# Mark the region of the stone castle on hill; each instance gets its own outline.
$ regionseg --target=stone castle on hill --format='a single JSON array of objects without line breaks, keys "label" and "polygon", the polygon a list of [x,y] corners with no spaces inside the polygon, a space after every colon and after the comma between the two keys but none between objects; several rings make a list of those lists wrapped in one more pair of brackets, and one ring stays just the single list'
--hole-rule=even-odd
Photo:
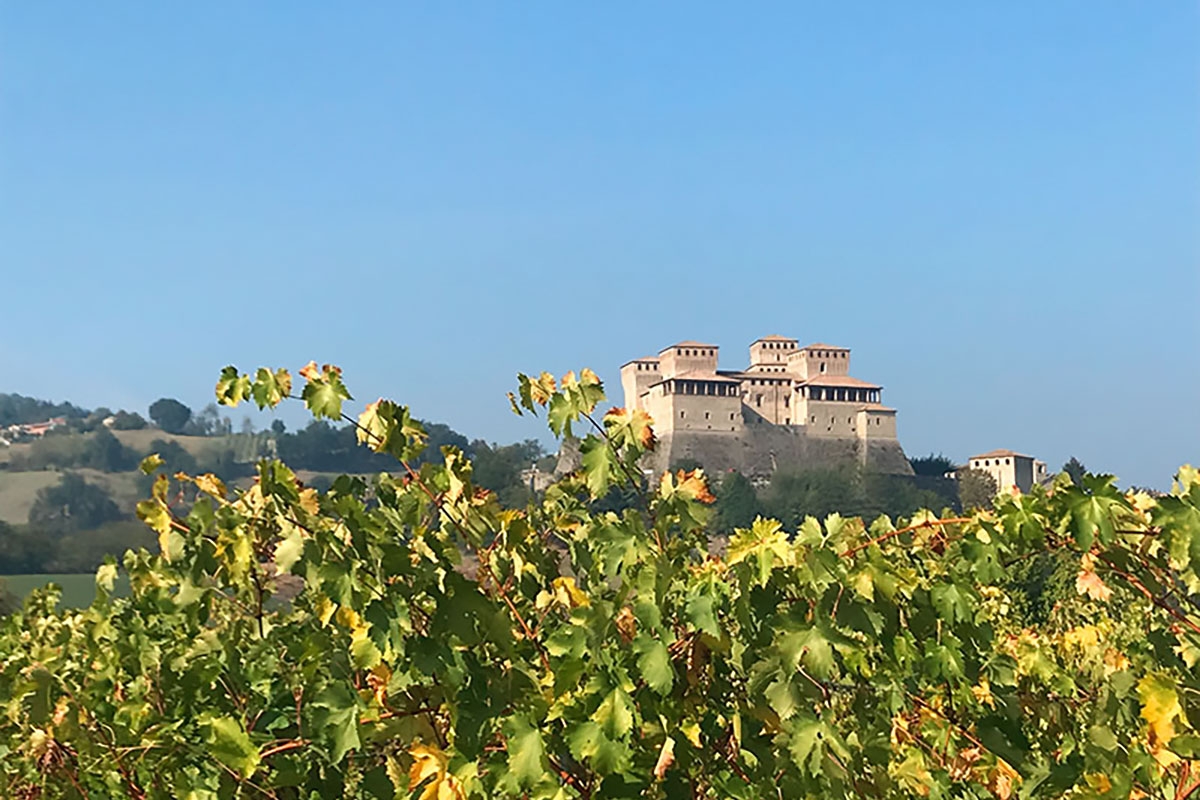
[{"label": "stone castle on hill", "polygon": [[698,462],[711,472],[735,469],[754,479],[766,479],[779,468],[823,468],[855,466],[882,473],[913,474],[896,435],[896,410],[882,405],[882,386],[849,376],[850,349],[818,343],[800,347],[798,340],[775,335],[758,339],[750,345],[750,365],[742,371],[718,369],[718,346],[686,340],[661,350],[657,356],[635,359],[620,368],[626,407],[644,409],[653,419],[659,442],[647,466],[659,473],[684,460]]}]

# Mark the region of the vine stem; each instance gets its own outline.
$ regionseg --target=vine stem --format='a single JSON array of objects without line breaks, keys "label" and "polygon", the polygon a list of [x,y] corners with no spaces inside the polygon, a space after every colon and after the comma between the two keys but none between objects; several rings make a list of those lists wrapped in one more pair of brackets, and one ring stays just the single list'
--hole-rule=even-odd
[{"label": "vine stem", "polygon": [[1096,558],[1105,563],[1114,574],[1118,575],[1144,595],[1146,599],[1156,606],[1166,611],[1174,618],[1194,633],[1200,634],[1200,626],[1180,612],[1164,600],[1153,593],[1145,586],[1137,576],[1119,568],[1108,558],[1102,554],[1096,554]]},{"label": "vine stem", "polygon": [[930,528],[955,524],[964,524],[970,522],[972,518],[961,517],[938,520],[927,520],[895,530],[874,538],[854,547],[847,549],[839,555],[844,558],[851,556],[858,552],[871,546],[906,533],[925,528]]}]

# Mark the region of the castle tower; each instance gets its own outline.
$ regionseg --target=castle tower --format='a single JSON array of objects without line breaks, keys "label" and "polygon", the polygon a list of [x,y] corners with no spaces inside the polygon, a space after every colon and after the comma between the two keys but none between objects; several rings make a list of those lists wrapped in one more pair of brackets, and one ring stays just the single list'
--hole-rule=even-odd
[{"label": "castle tower", "polygon": [[787,357],[788,371],[805,380],[820,376],[849,375],[850,349],[817,342],[798,349]]},{"label": "castle tower", "polygon": [[621,367],[621,382],[624,395],[624,406],[629,409],[644,409],[643,396],[652,384],[658,382],[661,378],[659,358],[653,357],[644,357],[628,362]]}]

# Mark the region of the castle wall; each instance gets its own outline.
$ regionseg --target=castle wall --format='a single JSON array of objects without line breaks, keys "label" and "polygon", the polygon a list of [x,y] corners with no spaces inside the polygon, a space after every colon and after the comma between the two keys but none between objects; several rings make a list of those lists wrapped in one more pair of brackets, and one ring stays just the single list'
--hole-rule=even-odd
[{"label": "castle wall", "polygon": [[865,409],[857,412],[857,430],[860,438],[867,438],[875,440],[882,439],[897,439],[896,420],[896,414],[893,410],[873,409]]},{"label": "castle wall", "polygon": [[741,382],[742,402],[750,409],[767,422],[777,425],[799,424],[798,418],[794,418],[794,392],[790,378],[766,372],[748,372]]},{"label": "castle wall", "polygon": [[647,466],[656,476],[682,460],[694,460],[711,472],[735,469],[753,479],[768,479],[779,469],[795,470],[844,468],[851,469],[861,467],[873,472],[912,475],[911,465],[897,440],[863,440],[856,437],[812,437],[801,427],[764,426],[758,427],[747,425],[741,436],[715,435],[706,431],[674,431],[661,436],[655,451],[649,455]]},{"label": "castle wall", "polygon": [[671,429],[678,431],[696,431],[724,433],[727,438],[744,430],[740,399],[735,393],[727,396],[705,395],[667,394],[659,387],[654,387],[643,399],[645,409],[653,419],[656,432]]},{"label": "castle wall", "polygon": [[801,399],[800,408],[809,435],[815,438],[828,437],[847,437],[856,438],[860,435],[857,420],[859,404],[847,402]]}]

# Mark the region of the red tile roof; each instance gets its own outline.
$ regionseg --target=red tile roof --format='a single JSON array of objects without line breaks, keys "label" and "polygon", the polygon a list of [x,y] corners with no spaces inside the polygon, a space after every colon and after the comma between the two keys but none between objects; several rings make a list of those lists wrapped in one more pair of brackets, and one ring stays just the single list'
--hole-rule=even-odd
[{"label": "red tile roof", "polygon": [[797,381],[798,385],[830,387],[852,387],[881,389],[881,385],[871,383],[846,375],[819,375],[805,380]]}]

